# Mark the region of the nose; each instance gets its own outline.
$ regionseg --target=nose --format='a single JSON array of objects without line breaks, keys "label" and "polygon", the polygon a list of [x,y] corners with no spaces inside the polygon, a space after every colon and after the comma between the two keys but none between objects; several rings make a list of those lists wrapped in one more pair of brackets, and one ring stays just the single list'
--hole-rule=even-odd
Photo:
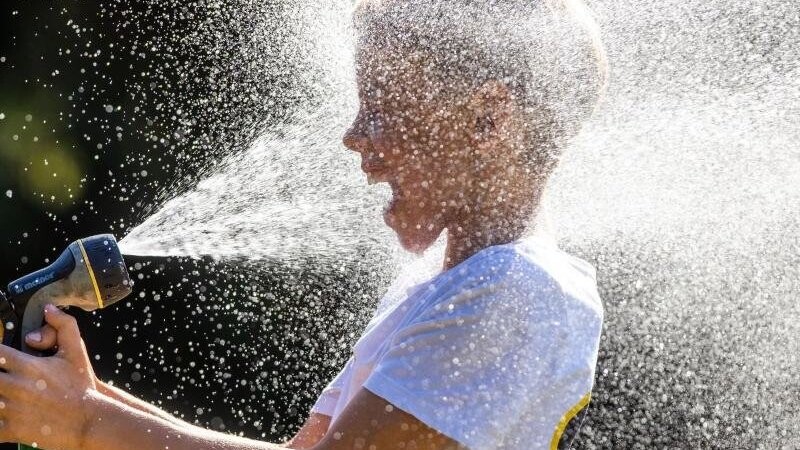
[{"label": "nose", "polygon": [[370,143],[370,136],[366,131],[366,127],[363,121],[359,115],[346,132],[343,138],[343,142],[344,146],[351,150],[362,154],[368,151]]}]

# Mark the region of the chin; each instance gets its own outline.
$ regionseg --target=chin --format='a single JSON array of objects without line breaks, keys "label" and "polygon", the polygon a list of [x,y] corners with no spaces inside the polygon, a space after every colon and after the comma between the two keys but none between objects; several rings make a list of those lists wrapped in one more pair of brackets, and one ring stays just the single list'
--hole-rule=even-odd
[{"label": "chin", "polygon": [[409,252],[420,255],[433,245],[441,234],[444,229],[444,227],[434,223],[433,227],[423,226],[419,230],[414,226],[410,225],[406,227],[401,226],[402,222],[411,224],[420,223],[426,223],[425,218],[431,216],[426,212],[411,209],[409,210],[401,200],[394,200],[387,208],[384,212],[384,222],[388,226],[395,232],[402,247]]},{"label": "chin", "polygon": [[401,245],[405,250],[418,255],[421,255],[435,243],[441,233],[440,229],[438,233],[429,232],[423,233],[410,233],[406,230],[399,231],[395,229],[398,238]]}]

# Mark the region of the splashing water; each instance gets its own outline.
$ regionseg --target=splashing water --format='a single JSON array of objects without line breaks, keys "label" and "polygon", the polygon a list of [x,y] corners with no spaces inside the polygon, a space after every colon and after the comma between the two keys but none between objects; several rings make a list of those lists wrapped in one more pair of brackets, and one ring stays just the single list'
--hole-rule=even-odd
[{"label": "splashing water", "polygon": [[[795,297],[800,288],[800,222],[795,209],[800,200],[800,19],[793,2],[661,2],[591,1],[601,23],[612,69],[611,88],[602,107],[567,152],[548,192],[548,213],[565,246],[597,264],[607,309],[606,335],[598,377],[597,412],[590,415],[585,448],[682,446],[680,442],[705,442],[710,446],[792,448],[800,444],[799,407],[788,400],[799,392],[800,316]],[[355,155],[348,155],[338,140],[354,113],[351,44],[347,37],[347,2],[339,2],[317,15],[306,15],[297,30],[313,47],[299,66],[316,76],[307,104],[286,124],[270,126],[245,152],[225,158],[193,189],[167,202],[121,242],[124,252],[139,255],[202,255],[247,260],[358,259],[368,248],[389,251],[393,237],[379,221],[385,190],[365,186]]]},{"label": "splashing water", "polygon": [[192,190],[170,200],[119,243],[126,254],[158,256],[181,255],[193,256],[208,255],[224,259],[279,260],[285,263],[309,257],[347,259],[363,257],[359,253],[389,249],[391,238],[381,220],[380,206],[388,199],[387,190],[380,187],[369,189],[359,172],[357,155],[345,150],[340,141],[345,127],[355,112],[352,43],[349,39],[349,11],[346,1],[328,5],[320,11],[315,8],[302,8],[294,39],[303,44],[302,58],[290,59],[285,70],[307,70],[303,105],[298,113],[283,123],[271,126],[242,153],[229,156]]},{"label": "splashing water", "polygon": [[352,170],[358,164],[337,143],[341,129],[337,126],[320,127],[327,115],[340,113],[341,109],[324,109],[316,118],[291,125],[280,132],[270,132],[261,137],[244,154],[233,157],[223,163],[218,171],[199,183],[195,190],[170,201],[120,243],[127,254],[159,256],[180,255],[198,256],[207,255],[229,259],[266,259],[286,261],[310,256],[339,259],[352,258],[357,250],[366,251],[387,241],[387,233],[380,219],[381,191],[368,192],[362,177]]},{"label": "splashing water", "polygon": [[[776,8],[757,19],[754,12],[722,1],[697,10],[703,14],[691,22],[685,19],[693,7],[677,3],[644,6],[635,1],[614,5],[594,2],[605,29],[604,38],[612,63],[612,86],[604,105],[567,153],[550,190],[549,211],[560,234],[571,240],[599,240],[619,234],[644,238],[662,233],[664,242],[701,237],[705,243],[734,245],[758,234],[765,223],[788,220],[786,212],[799,195],[794,184],[800,165],[792,144],[799,138],[797,104],[800,93],[795,49],[785,43],[798,34],[791,15],[781,19]],[[308,46],[303,63],[291,62],[316,75],[309,108],[263,134],[243,153],[226,158],[192,191],[171,200],[128,235],[122,244],[128,253],[143,255],[210,255],[226,258],[291,258],[309,254],[338,257],[378,242],[387,247],[392,238],[384,230],[378,212],[386,195],[380,188],[366,188],[355,155],[348,155],[339,141],[355,110],[353,101],[352,44],[348,38],[348,10],[345,2],[304,20],[298,28]],[[752,31],[761,25],[789,31],[778,45]],[[717,20],[722,7],[732,7],[728,22]]]}]

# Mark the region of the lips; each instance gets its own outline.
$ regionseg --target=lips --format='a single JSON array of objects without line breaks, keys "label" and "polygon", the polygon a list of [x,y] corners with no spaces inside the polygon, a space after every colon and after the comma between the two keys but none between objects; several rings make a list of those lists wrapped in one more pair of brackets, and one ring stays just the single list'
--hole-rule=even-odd
[{"label": "lips", "polygon": [[385,223],[391,227],[395,227],[397,220],[399,211],[404,200],[403,196],[395,186],[392,186],[392,195],[388,202],[383,209],[383,218]]},{"label": "lips", "polygon": [[397,209],[400,200],[396,197],[393,196],[389,202],[384,208],[383,213],[383,218],[385,223],[391,227],[393,227],[395,223],[396,219],[395,213]]},{"label": "lips", "polygon": [[388,168],[380,161],[376,159],[363,159],[361,166],[362,171],[367,175],[368,181],[371,184],[382,182],[389,182],[389,177]]},{"label": "lips", "polygon": [[362,160],[361,167],[363,171],[367,173],[378,172],[385,170],[385,166],[380,160],[376,159],[368,159],[366,158]]}]

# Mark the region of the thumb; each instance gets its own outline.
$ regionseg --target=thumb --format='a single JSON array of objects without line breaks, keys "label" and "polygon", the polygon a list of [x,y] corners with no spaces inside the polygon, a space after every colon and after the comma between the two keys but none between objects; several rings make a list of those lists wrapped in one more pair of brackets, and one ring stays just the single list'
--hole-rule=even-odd
[{"label": "thumb", "polygon": [[55,347],[57,340],[57,331],[50,325],[45,325],[37,330],[28,333],[25,337],[26,342],[29,347],[42,351],[51,349],[51,348]]},{"label": "thumb", "polygon": [[46,305],[44,309],[44,316],[46,323],[54,329],[56,333],[56,343],[59,348],[59,352],[64,352],[67,356],[74,355],[81,355],[83,352],[83,345],[76,319],[53,305]]}]

